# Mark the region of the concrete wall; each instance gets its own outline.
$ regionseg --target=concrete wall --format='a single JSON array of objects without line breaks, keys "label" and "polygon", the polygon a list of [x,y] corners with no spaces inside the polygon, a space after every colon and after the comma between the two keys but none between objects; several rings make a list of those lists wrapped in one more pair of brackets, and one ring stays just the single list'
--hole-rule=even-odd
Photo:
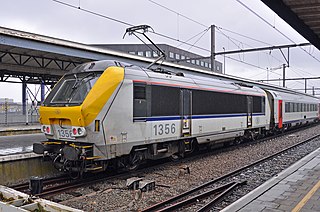
[{"label": "concrete wall", "polygon": [[24,157],[20,158],[22,159],[14,158],[16,160],[12,160],[0,161],[0,183],[1,185],[12,184],[16,184],[22,181],[28,181],[31,176],[38,176],[42,177],[47,176],[54,174],[58,174],[58,172],[52,165],[51,161],[43,161],[43,157],[36,157],[22,158]]}]

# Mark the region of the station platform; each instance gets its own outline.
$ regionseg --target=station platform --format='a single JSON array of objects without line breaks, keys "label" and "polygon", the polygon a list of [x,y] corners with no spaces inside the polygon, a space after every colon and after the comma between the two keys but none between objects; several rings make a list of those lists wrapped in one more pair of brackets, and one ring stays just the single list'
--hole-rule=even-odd
[{"label": "station platform", "polygon": [[18,124],[6,126],[7,125],[0,125],[0,136],[5,136],[14,135],[25,134],[40,133],[41,131],[39,122],[38,124],[27,124],[29,125],[23,124]]},{"label": "station platform", "polygon": [[6,156],[10,155],[28,153],[32,152],[32,147],[33,143],[38,142],[40,142],[46,140],[45,136],[41,133],[39,124],[35,124],[37,125],[20,125],[4,126],[0,126],[0,162],[2,157],[2,156]]},{"label": "station platform", "polygon": [[269,180],[234,203],[223,209],[222,211],[255,211],[253,212],[268,211],[279,212],[288,211],[299,212],[297,211],[310,212],[320,211],[320,148],[319,148],[282,172],[278,175]]}]

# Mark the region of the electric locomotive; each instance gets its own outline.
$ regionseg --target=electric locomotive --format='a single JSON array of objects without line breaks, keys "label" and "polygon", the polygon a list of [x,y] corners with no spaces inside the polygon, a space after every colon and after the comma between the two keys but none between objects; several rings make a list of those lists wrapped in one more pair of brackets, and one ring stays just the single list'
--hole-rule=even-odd
[{"label": "electric locomotive", "polygon": [[[182,157],[202,145],[208,146],[255,138],[272,131],[281,130],[292,125],[307,123],[318,119],[318,99],[303,94],[295,95],[291,92],[276,91],[242,83],[237,83],[230,80],[222,80],[185,74],[151,70],[115,61],[105,61],[91,62],[81,65],[63,76],[47,97],[40,109],[40,120],[42,131],[49,140],[38,144],[34,144],[33,152],[51,157],[54,165],[61,171],[81,174],[85,172],[104,171],[109,165],[126,168],[130,170],[135,168],[147,160],[154,160],[167,157],[175,159]],[[293,103],[292,110],[295,115],[289,113],[291,103]]]}]

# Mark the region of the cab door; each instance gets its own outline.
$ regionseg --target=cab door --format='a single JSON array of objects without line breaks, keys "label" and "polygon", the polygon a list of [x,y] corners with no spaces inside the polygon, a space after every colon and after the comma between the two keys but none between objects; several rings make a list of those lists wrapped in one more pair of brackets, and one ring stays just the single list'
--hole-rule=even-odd
[{"label": "cab door", "polygon": [[247,96],[247,128],[251,128],[252,126],[252,122],[253,106],[253,97],[251,96]]},{"label": "cab door", "polygon": [[191,135],[191,91],[186,89],[182,89],[181,92],[181,114],[181,125],[182,133],[181,131],[182,137],[192,136]]},{"label": "cab door", "polygon": [[280,130],[283,126],[283,100],[279,100],[278,103],[278,118],[279,122],[278,126]]}]

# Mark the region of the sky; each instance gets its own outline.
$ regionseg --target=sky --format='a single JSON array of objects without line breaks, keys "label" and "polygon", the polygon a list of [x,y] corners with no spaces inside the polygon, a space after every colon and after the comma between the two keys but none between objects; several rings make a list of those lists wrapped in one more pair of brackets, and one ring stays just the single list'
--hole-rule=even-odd
[{"label": "sky", "polygon": [[[151,26],[155,32],[173,38],[169,39],[153,34],[147,34],[154,42],[172,45],[205,56],[210,56],[210,30],[206,30],[212,25],[216,25],[216,52],[280,45],[308,42],[264,4],[258,0],[205,0],[189,1],[177,0],[173,1],[167,0],[119,0],[115,1],[95,0],[59,0],[62,2],[134,25],[146,24]],[[122,43],[142,43],[132,36],[123,37],[125,30],[128,26],[78,9],[71,8],[52,0],[30,0],[26,1],[16,0],[5,1],[1,0],[0,15],[0,26],[29,32],[86,44]],[[282,78],[282,69],[278,69],[286,62],[279,50],[229,55],[225,57],[217,55],[216,59],[221,62],[225,60],[226,74],[257,80],[276,79]],[[290,49],[290,67],[286,69],[286,78],[307,77],[314,77],[319,76],[320,52],[313,46]],[[0,83],[0,98],[12,98],[16,101],[21,101],[21,84],[11,83]],[[287,88],[304,89],[304,81],[287,81]],[[319,87],[319,81],[314,80],[307,82],[309,86]],[[260,18],[242,5],[243,4],[259,14]],[[30,86],[30,90],[36,91],[38,87]],[[175,40],[187,41],[187,45]],[[285,48],[282,53],[288,54]],[[286,37],[280,34],[277,30],[282,32]],[[274,82],[278,85],[283,82]]]}]

